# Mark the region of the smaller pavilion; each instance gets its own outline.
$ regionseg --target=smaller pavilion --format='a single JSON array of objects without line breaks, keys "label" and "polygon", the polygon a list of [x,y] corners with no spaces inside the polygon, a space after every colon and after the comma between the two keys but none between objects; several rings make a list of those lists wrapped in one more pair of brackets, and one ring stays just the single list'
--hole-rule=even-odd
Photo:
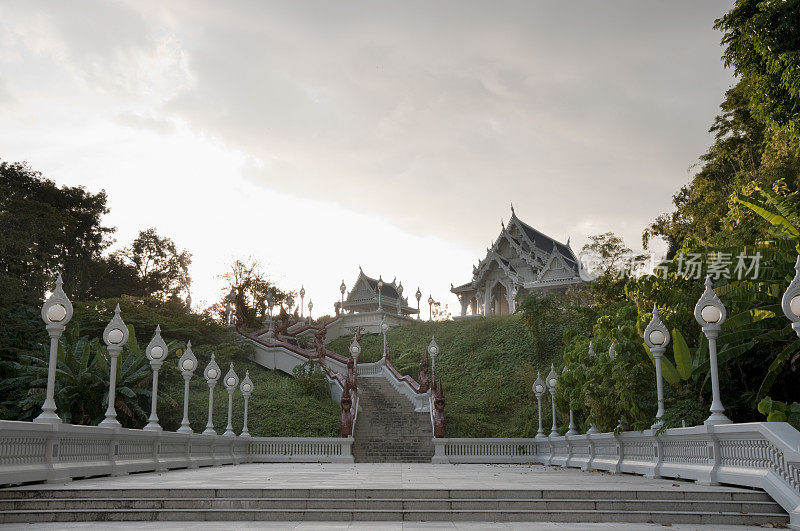
[{"label": "smaller pavilion", "polygon": [[391,328],[414,322],[420,310],[409,305],[408,298],[403,296],[403,284],[395,279],[390,282],[384,281],[380,275],[378,279],[367,276],[359,266],[359,273],[349,292],[343,280],[340,286],[341,300],[337,302],[337,319],[326,326],[326,343],[340,336],[352,334],[359,329],[366,333],[381,333],[381,322],[384,322]]},{"label": "smaller pavilion", "polygon": [[388,313],[395,313],[399,315],[408,316],[418,314],[420,309],[409,306],[407,297],[402,297],[403,289],[402,282],[397,283],[395,278],[391,283],[383,281],[382,277],[375,279],[368,276],[359,267],[359,274],[342,305],[343,310],[348,313],[375,312],[379,310],[384,310]]}]

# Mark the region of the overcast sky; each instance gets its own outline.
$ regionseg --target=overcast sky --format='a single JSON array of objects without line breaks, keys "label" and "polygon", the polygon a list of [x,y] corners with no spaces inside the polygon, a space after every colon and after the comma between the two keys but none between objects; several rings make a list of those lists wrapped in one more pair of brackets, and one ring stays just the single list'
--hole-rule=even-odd
[{"label": "overcast sky", "polygon": [[111,210],[105,223],[118,227],[118,244],[127,244],[141,228],[154,227],[193,253],[193,298],[203,305],[216,301],[222,282],[218,277],[236,257],[260,259],[271,278],[287,290],[305,286],[317,314],[331,313],[342,278],[350,288],[361,264],[368,275],[402,279],[408,295],[418,287],[457,310],[448,286],[469,281],[472,268],[509,215],[512,201],[520,218],[578,251],[589,235],[612,230],[638,249],[643,228],[656,216],[671,209],[671,196],[691,177],[691,168],[710,143],[709,127],[732,77],[721,65],[720,35],[712,23],[731,7],[732,1],[372,2],[201,2],[197,1],[43,2],[5,0],[0,5],[0,159],[24,161],[60,184],[108,191]]}]

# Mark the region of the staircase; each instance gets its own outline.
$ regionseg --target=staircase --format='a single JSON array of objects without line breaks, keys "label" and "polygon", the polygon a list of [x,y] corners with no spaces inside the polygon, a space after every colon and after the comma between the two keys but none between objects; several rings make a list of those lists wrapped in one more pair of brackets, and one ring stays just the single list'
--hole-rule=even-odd
[{"label": "staircase", "polygon": [[340,521],[363,520],[371,521],[582,522],[616,522],[678,524],[753,525],[788,522],[787,513],[763,492],[740,489],[723,492],[718,490],[694,491],[601,490],[597,489],[565,490],[556,488],[541,490],[386,489],[232,488],[166,488],[155,485],[149,488],[83,489],[69,488],[47,489],[28,488],[0,490],[0,523],[102,521],[299,521]]},{"label": "staircase", "polygon": [[356,462],[430,462],[434,452],[429,412],[417,413],[409,400],[399,394],[384,377],[363,377],[358,379],[359,395],[359,410],[356,423],[352,453]]}]

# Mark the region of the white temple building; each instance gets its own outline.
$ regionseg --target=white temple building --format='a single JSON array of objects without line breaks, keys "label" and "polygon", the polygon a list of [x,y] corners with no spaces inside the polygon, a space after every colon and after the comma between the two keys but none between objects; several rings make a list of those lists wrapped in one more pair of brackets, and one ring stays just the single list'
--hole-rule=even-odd
[{"label": "white temple building", "polygon": [[516,311],[516,296],[536,290],[543,290],[547,292],[563,292],[569,287],[585,282],[580,278],[578,261],[568,242],[564,244],[540,232],[517,218],[512,204],[512,214],[507,227],[504,223],[501,232],[478,265],[473,267],[473,277],[471,281],[458,286],[451,286],[451,292],[457,295],[461,304],[461,316],[505,315]]}]

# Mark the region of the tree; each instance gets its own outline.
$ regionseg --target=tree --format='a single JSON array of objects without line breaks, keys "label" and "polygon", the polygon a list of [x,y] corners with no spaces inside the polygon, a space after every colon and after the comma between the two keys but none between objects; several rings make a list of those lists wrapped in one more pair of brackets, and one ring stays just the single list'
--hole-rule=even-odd
[{"label": "tree", "polygon": [[590,236],[590,242],[583,246],[581,254],[582,258],[588,258],[591,263],[592,270],[598,275],[593,284],[591,291],[599,303],[624,300],[623,288],[626,277],[632,275],[639,268],[646,256],[633,254],[632,250],[625,245],[623,240],[612,232],[607,232],[602,234]]},{"label": "tree", "polygon": [[168,237],[159,236],[154,227],[140,232],[130,245],[114,256],[120,260],[124,259],[129,264],[134,267],[140,284],[135,291],[130,294],[146,297],[151,297],[164,301],[177,298],[188,291],[191,283],[188,268],[191,263],[191,254],[185,250],[179,251],[173,240]]},{"label": "tree", "polygon": [[283,291],[267,279],[258,261],[251,257],[246,261],[237,259],[231,266],[230,270],[221,276],[229,283],[225,294],[226,298],[230,290],[234,290],[236,306],[242,311],[247,327],[255,327],[262,321],[267,314],[267,306],[268,294],[272,295],[273,305],[282,305],[292,293]]},{"label": "tree", "polygon": [[4,289],[0,301],[5,306],[13,302],[20,303],[38,304],[57,273],[61,273],[65,283],[64,289],[75,298],[90,298],[92,285],[91,264],[98,260],[110,243],[108,236],[116,230],[101,225],[101,217],[108,212],[106,195],[104,191],[93,194],[80,187],[57,187],[53,181],[44,178],[25,163],[0,162],[0,279]]},{"label": "tree", "polygon": [[726,67],[732,67],[746,87],[749,108],[757,119],[772,129],[787,128],[795,137],[800,137],[800,32],[800,1],[737,0],[735,6],[726,14],[715,22],[715,28],[723,31],[722,44],[726,47],[723,58]]}]

